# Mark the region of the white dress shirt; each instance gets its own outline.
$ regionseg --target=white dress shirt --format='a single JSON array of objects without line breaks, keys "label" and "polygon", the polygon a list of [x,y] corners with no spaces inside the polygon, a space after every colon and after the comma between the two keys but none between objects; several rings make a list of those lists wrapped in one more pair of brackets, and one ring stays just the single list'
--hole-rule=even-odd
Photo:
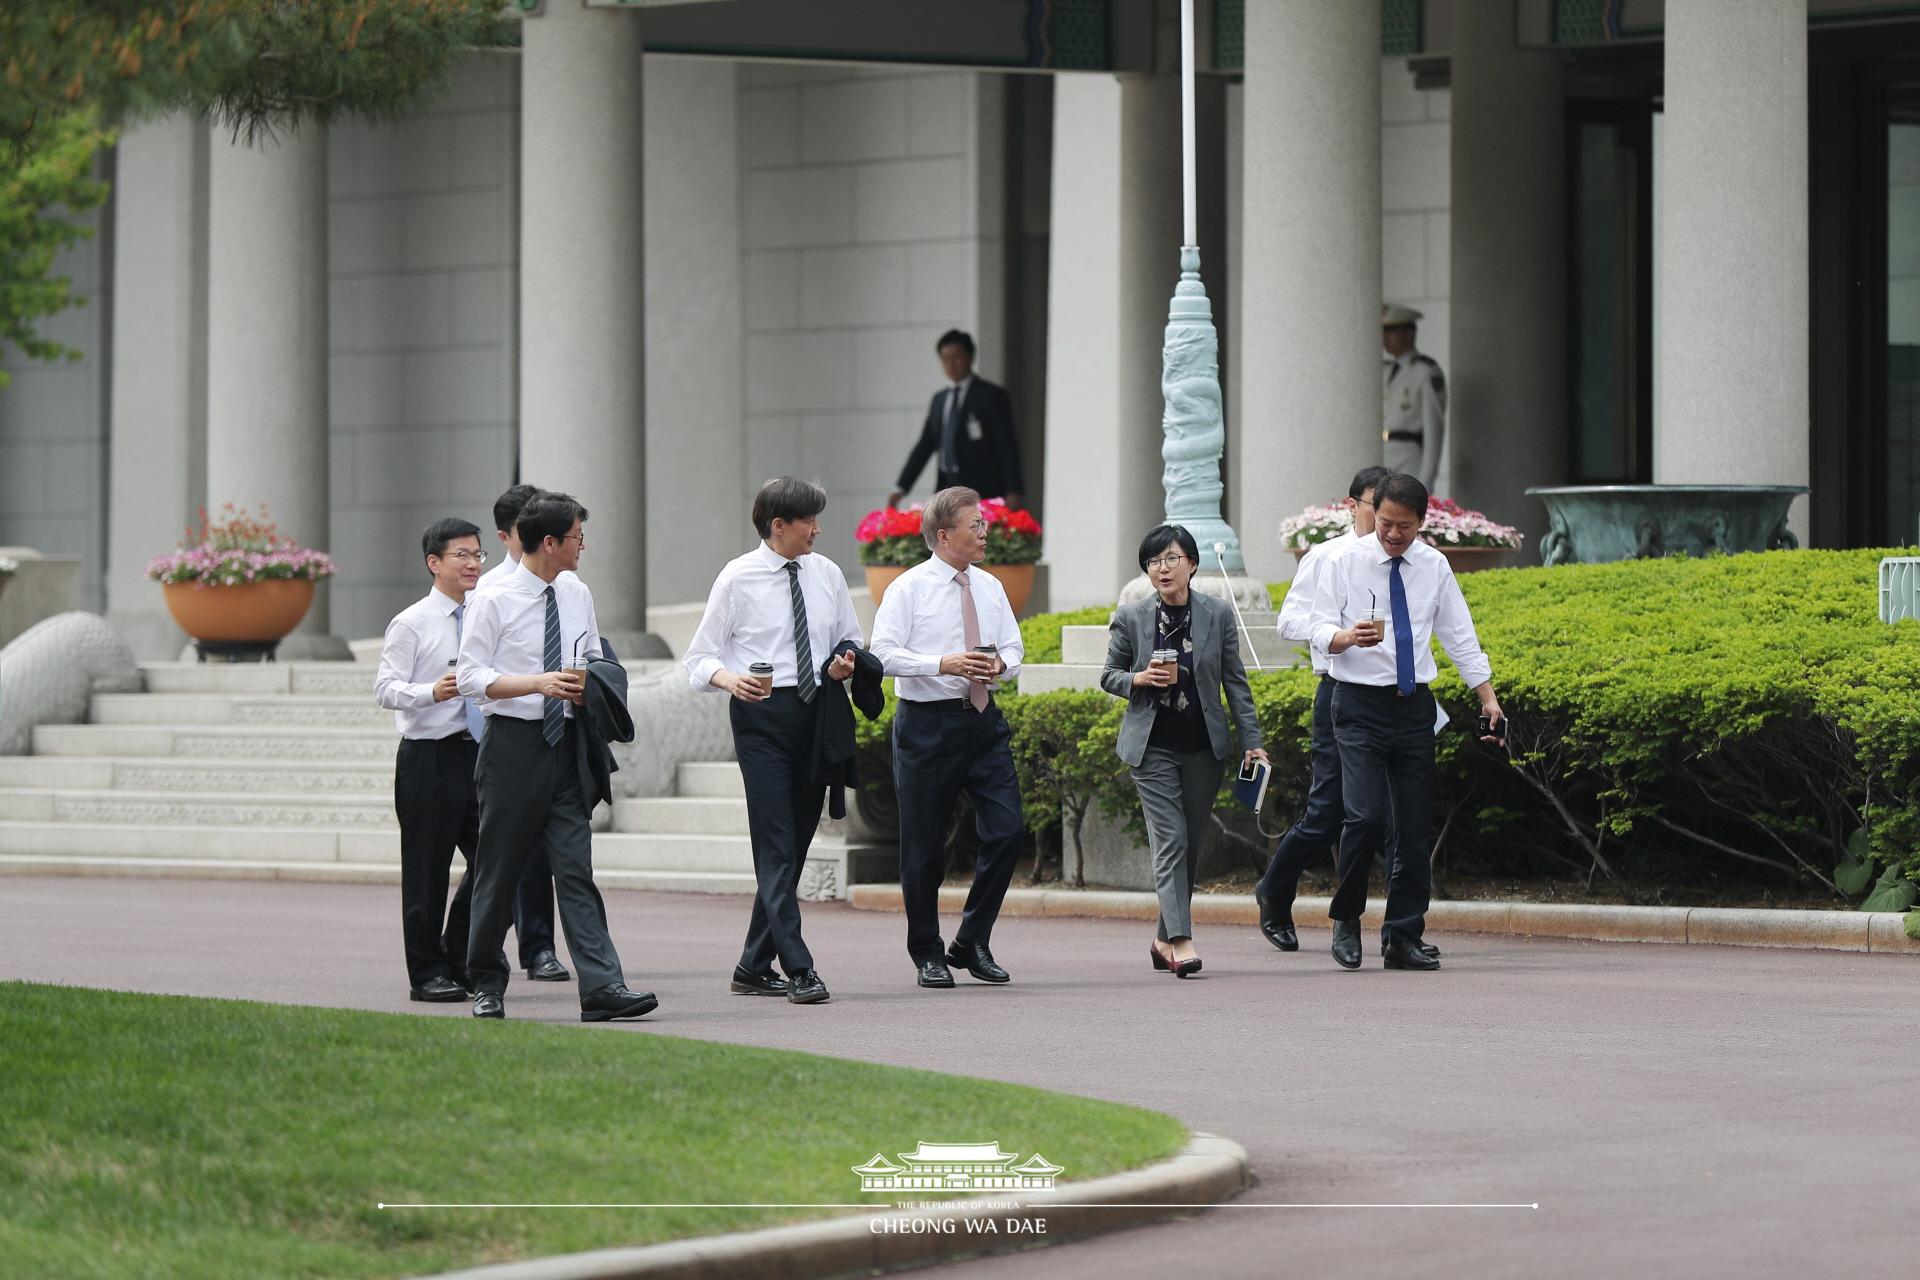
[{"label": "white dress shirt", "polygon": [[[877,614],[871,650],[895,682],[895,695],[907,701],[938,701],[968,697],[972,682],[964,677],[939,675],[941,657],[965,650],[964,624],[956,570],[936,555],[906,571],[888,586]],[[981,565],[973,565],[967,575],[978,619],[980,642],[995,644],[1006,667],[1001,680],[1016,680],[1025,650],[1014,615],[1001,584]]]},{"label": "white dress shirt", "polygon": [[1312,669],[1317,676],[1327,674],[1329,657],[1324,646],[1314,641],[1312,634],[1312,613],[1316,585],[1328,562],[1352,548],[1358,540],[1352,531],[1348,531],[1309,547],[1301,557],[1278,616],[1276,629],[1282,638],[1308,643]]},{"label": "white dress shirt", "polygon": [[[533,675],[545,672],[545,592],[549,586],[523,564],[516,564],[512,573],[502,575],[487,591],[470,594],[458,664],[459,691],[474,699],[484,713],[537,721],[542,720],[546,698],[538,693],[504,699],[487,698],[484,691],[503,675]],[[603,656],[591,592],[574,574],[562,572],[554,582],[563,660],[576,652],[592,658]],[[562,703],[567,717],[575,714],[572,702]]]},{"label": "white dress shirt", "polygon": [[[1381,611],[1385,638],[1378,646],[1349,648],[1328,658],[1328,672],[1343,682],[1388,687],[1397,685],[1396,653],[1391,616],[1391,558],[1381,547],[1376,533],[1357,540],[1348,551],[1328,561],[1316,584],[1312,620],[1312,642],[1325,651],[1338,631],[1351,627],[1371,607]],[[1438,673],[1431,642],[1436,636],[1470,689],[1491,679],[1491,667],[1478,642],[1470,613],[1450,565],[1442,553],[1417,538],[1403,555],[1402,577],[1413,635],[1415,680],[1428,685]]]},{"label": "white dress shirt", "polygon": [[439,740],[466,732],[465,703],[459,696],[435,702],[432,687],[441,677],[454,671],[459,649],[459,627],[452,614],[461,604],[436,588],[394,617],[386,629],[375,685],[377,704],[395,712],[396,726],[403,738]]},{"label": "white dress shirt", "polygon": [[[484,572],[475,587],[474,592],[487,590],[501,582],[519,566],[519,561],[506,553],[506,558]],[[572,570],[564,570],[558,575],[558,579],[573,579],[577,581],[577,576]],[[473,593],[469,592],[470,601]]]},{"label": "white dress shirt", "polygon": [[[775,688],[797,686],[798,673],[790,581],[786,566],[790,562],[764,542],[725,565],[713,585],[703,617],[684,655],[683,664],[695,689],[720,692],[710,681],[720,669],[744,675],[755,661],[771,663]],[[811,659],[816,684],[821,683],[820,667],[844,639],[863,646],[864,639],[843,573],[826,556],[810,553],[794,559],[806,612]]]}]

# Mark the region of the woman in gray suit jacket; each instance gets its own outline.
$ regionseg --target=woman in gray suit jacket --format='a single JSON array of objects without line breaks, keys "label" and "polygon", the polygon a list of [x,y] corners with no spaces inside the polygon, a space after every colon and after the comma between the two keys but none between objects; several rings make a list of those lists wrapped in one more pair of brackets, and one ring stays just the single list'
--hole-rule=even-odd
[{"label": "woman in gray suit jacket", "polygon": [[[1138,560],[1156,595],[1118,610],[1110,625],[1109,652],[1100,682],[1107,691],[1129,701],[1118,736],[1118,755],[1131,769],[1148,831],[1160,908],[1159,927],[1151,946],[1153,967],[1185,979],[1202,968],[1193,948],[1190,903],[1198,860],[1231,747],[1223,691],[1247,759],[1267,760],[1238,646],[1236,622],[1230,603],[1189,589],[1198,566],[1198,548],[1186,528],[1163,524],[1149,532],[1140,545]],[[1154,651],[1173,651],[1176,662],[1153,663]]]}]

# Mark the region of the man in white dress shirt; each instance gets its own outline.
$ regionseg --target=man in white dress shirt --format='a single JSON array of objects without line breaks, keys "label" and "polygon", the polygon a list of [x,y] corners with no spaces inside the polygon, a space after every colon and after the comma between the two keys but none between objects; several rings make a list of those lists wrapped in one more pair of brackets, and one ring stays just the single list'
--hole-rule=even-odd
[{"label": "man in white dress shirt", "polygon": [[[952,988],[951,964],[990,984],[1010,980],[989,951],[991,933],[1023,842],[1024,824],[1008,724],[990,694],[998,679],[1016,679],[1025,648],[1001,583],[981,568],[986,542],[978,492],[954,486],[936,493],[923,511],[923,535],[933,554],[889,585],[876,617],[872,651],[895,681],[894,770],[900,817],[901,880],[908,925],[908,949],[922,987]],[[974,806],[980,850],[974,879],[954,942],[942,952],[937,895],[945,873],[946,837],[956,797],[964,790]]]},{"label": "man in white dress shirt", "polygon": [[488,719],[479,758],[479,869],[468,948],[476,1018],[503,1018],[508,971],[495,963],[525,864],[534,849],[544,847],[554,872],[559,913],[579,975],[582,1022],[643,1017],[658,1005],[652,993],[630,991],[624,984],[621,964],[607,929],[605,907],[592,878],[590,815],[584,800],[576,739],[585,684],[579,670],[562,670],[566,662],[602,656],[592,594],[575,574],[585,543],[586,510],[566,494],[542,493],[524,507],[515,526],[524,554],[515,571],[476,597],[463,636],[458,665],[458,689],[476,700]]},{"label": "man in white dress shirt", "polygon": [[1324,649],[1310,642],[1314,589],[1327,564],[1374,530],[1374,488],[1392,472],[1381,466],[1363,467],[1352,479],[1347,503],[1354,516],[1351,530],[1310,547],[1300,559],[1278,617],[1277,628],[1283,638],[1308,643],[1311,666],[1319,680],[1314,699],[1311,740],[1311,783],[1304,810],[1280,841],[1255,892],[1263,935],[1283,952],[1299,949],[1291,910],[1303,869],[1334,852],[1344,819],[1339,751],[1334,736],[1331,711],[1334,683],[1327,675],[1328,660]]},{"label": "man in white dress shirt", "polygon": [[[516,892],[513,919],[520,961],[530,980],[564,982],[572,976],[557,957],[556,947],[553,874],[544,851],[536,850],[530,855]],[[499,563],[482,575],[476,590],[485,592],[515,571],[523,553],[514,527],[521,509],[542,491],[530,484],[516,484],[501,494],[492,507],[497,539],[503,551]]]},{"label": "man in white dress shirt", "polygon": [[[386,629],[375,685],[377,704],[392,711],[401,737],[395,768],[395,808],[401,831],[403,936],[412,1001],[455,1002],[466,998],[468,937],[478,832],[478,805],[474,782],[479,712],[457,689],[455,665],[467,600],[485,563],[477,525],[450,517],[433,523],[422,536],[422,553],[433,584],[427,595],[397,615]],[[447,894],[452,858],[457,846],[468,865],[448,910]]]},{"label": "man in white dress shirt", "polygon": [[1436,713],[1429,685],[1437,673],[1431,642],[1436,636],[1474,694],[1497,742],[1505,738],[1504,718],[1464,598],[1446,557],[1417,537],[1426,514],[1429,494],[1417,477],[1395,473],[1376,487],[1375,530],[1327,565],[1315,588],[1311,641],[1328,654],[1328,671],[1335,684],[1331,713],[1342,766],[1342,790],[1346,813],[1337,863],[1339,882],[1328,913],[1335,923],[1332,951],[1337,963],[1351,970],[1361,964],[1360,927],[1372,858],[1384,850],[1390,821],[1398,848],[1390,864],[1382,937],[1384,967],[1425,971],[1439,968],[1439,959],[1422,948],[1424,917],[1431,894],[1430,830]]},{"label": "man in white dress shirt", "polygon": [[[797,889],[806,854],[819,822],[827,783],[814,780],[821,677],[842,682],[854,673],[854,659],[840,647],[865,643],[845,578],[831,560],[812,551],[828,495],[814,482],[783,476],[767,482],[755,497],[750,516],[761,544],[726,564],[712,587],[704,615],[683,659],[691,682],[698,691],[730,693],[729,715],[746,795],[758,889],[743,950],[729,988],[736,994],[784,996],[794,1004],[822,1003],[830,998],[802,936]],[[771,665],[771,694],[749,672],[755,662]],[[772,969],[776,957],[787,976],[783,981]]]}]

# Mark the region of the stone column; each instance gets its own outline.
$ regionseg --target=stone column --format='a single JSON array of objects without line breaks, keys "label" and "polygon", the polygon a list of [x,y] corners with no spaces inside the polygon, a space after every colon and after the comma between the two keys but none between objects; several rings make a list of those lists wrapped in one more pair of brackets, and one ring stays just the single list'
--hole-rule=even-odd
[{"label": "stone column", "polygon": [[1293,560],[1277,542],[1279,521],[1306,506],[1343,497],[1354,471],[1380,455],[1380,6],[1372,3],[1327,3],[1323,0],[1264,0],[1246,7],[1243,143],[1243,267],[1239,286],[1242,420],[1227,427],[1239,436],[1233,514],[1250,574],[1269,583],[1291,577]]},{"label": "stone column", "polygon": [[[1141,535],[1162,520],[1166,508],[1162,459],[1162,350],[1168,299],[1179,279],[1182,218],[1178,10],[1165,5],[1156,29],[1156,74],[1117,78],[1060,76],[1055,87],[1048,330],[1047,467],[1050,604],[1056,609],[1111,602],[1123,584],[1140,576],[1136,556]],[[1196,109],[1202,201],[1200,224],[1203,258],[1214,264],[1206,279],[1225,283],[1225,209],[1217,195],[1223,159],[1224,85],[1209,79],[1198,86]]]},{"label": "stone column", "polygon": [[[208,197],[206,501],[211,508],[230,501],[248,509],[265,502],[282,530],[308,547],[329,548],[329,471],[326,135],[319,125],[305,124],[248,146],[215,125],[209,146]],[[327,592],[322,588],[300,630],[321,636],[328,630]]]},{"label": "stone column", "polygon": [[1559,53],[1522,51],[1514,43],[1511,5],[1484,1],[1454,7],[1452,46],[1451,367],[1444,370],[1450,393],[1447,495],[1527,534],[1528,563],[1546,530],[1545,507],[1523,493],[1528,486],[1559,484],[1568,478],[1567,432],[1563,73]]},{"label": "stone column", "polygon": [[581,576],[593,588],[599,623],[625,657],[643,655],[633,647],[645,627],[648,514],[645,460],[645,307],[642,144],[642,42],[639,15],[606,8],[586,9],[580,0],[549,0],[543,12],[523,22],[521,165],[520,475],[523,481],[574,495],[591,513]]},{"label": "stone column", "polygon": [[187,641],[164,607],[159,586],[145,579],[144,566],[153,556],[172,549],[206,495],[206,241],[208,132],[202,123],[184,114],[131,128],[117,144],[114,190],[112,356],[107,527],[106,603],[108,619],[143,661],[174,660]]},{"label": "stone column", "polygon": [[[1660,389],[1653,440],[1657,482],[1806,484],[1809,477],[1809,284],[1806,0],[1690,0],[1669,7],[1666,34],[1664,154],[1661,159],[1658,262]],[[1789,524],[1802,537],[1807,531],[1806,498],[1794,502]]]}]

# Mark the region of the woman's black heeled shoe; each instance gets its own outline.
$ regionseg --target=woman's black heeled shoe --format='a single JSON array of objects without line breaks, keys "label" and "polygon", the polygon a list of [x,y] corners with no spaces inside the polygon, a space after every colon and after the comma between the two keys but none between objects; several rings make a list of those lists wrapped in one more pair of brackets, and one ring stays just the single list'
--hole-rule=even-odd
[{"label": "woman's black heeled shoe", "polygon": [[1169,971],[1172,967],[1167,959],[1165,959],[1156,943],[1150,943],[1150,951],[1153,967],[1156,971]]}]

